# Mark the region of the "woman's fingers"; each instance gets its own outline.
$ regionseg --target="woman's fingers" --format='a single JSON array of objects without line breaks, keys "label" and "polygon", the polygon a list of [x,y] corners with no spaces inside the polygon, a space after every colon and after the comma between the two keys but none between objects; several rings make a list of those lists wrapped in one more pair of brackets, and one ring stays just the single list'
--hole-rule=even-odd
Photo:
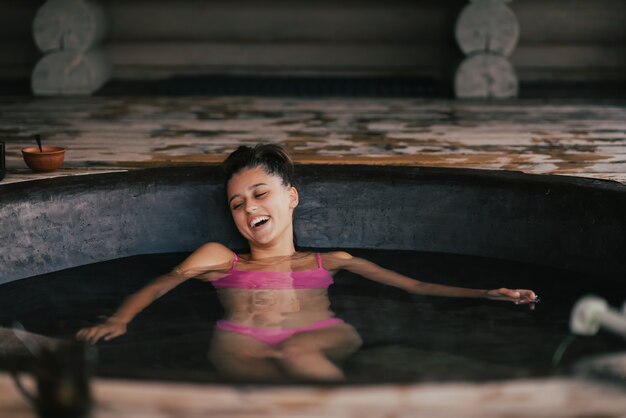
[{"label": "woman's fingers", "polygon": [[110,332],[111,331],[106,328],[100,328],[95,331],[92,335],[90,339],[90,343],[93,344],[97,343],[102,338],[107,336]]},{"label": "woman's fingers", "polygon": [[88,328],[84,328],[78,331],[76,335],[76,336],[79,340],[88,341],[89,338],[93,329],[92,327]]},{"label": "woman's fingers", "polygon": [[106,325],[97,326],[88,328],[81,329],[77,332],[76,337],[80,340],[86,341],[91,344],[95,344],[101,339],[109,340],[124,334],[126,330],[118,327],[111,327]]},{"label": "woman's fingers", "polygon": [[111,340],[109,339],[115,338],[125,333],[125,331],[121,330],[116,330],[108,333],[109,334],[104,337],[105,340]]},{"label": "woman's fingers", "polygon": [[518,298],[512,301],[516,304],[528,304],[530,309],[534,311],[536,304],[539,300],[538,296],[531,290],[521,289],[515,291],[519,294]]},{"label": "woman's fingers", "polygon": [[95,344],[99,338],[98,335],[99,331],[99,327],[93,327],[89,329],[88,329],[86,333],[84,338],[87,342],[91,344]]},{"label": "woman's fingers", "polygon": [[92,344],[94,344],[105,335],[106,335],[106,330],[101,329],[97,329],[91,334],[89,342]]},{"label": "woman's fingers", "polygon": [[510,289],[502,288],[497,291],[502,295],[511,298],[511,299],[520,303],[527,303],[534,302],[536,298],[535,294],[532,290],[520,289]]},{"label": "woman's fingers", "polygon": [[519,290],[521,297],[522,304],[523,303],[534,303],[537,299],[537,297],[535,293],[531,290],[527,290],[523,289],[524,290]]},{"label": "woman's fingers", "polygon": [[538,296],[531,290],[523,289],[515,289],[502,288],[489,291],[489,294],[492,299],[501,300],[507,300],[512,302],[516,304],[529,304],[530,309],[534,309],[536,304],[539,300]]}]

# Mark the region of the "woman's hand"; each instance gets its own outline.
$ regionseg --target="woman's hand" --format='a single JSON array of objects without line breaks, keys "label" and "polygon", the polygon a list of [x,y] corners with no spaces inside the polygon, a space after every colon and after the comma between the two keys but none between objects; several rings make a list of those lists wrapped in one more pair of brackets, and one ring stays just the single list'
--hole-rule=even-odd
[{"label": "woman's hand", "polygon": [[84,328],[78,331],[76,335],[77,339],[93,344],[104,338],[105,341],[118,337],[126,333],[127,329],[127,323],[122,322],[110,319],[103,324],[91,327]]},{"label": "woman's hand", "polygon": [[529,304],[530,309],[534,309],[536,303],[540,301],[538,297],[532,290],[520,289],[513,289],[501,288],[487,291],[487,298],[493,300],[510,301],[516,304]]}]

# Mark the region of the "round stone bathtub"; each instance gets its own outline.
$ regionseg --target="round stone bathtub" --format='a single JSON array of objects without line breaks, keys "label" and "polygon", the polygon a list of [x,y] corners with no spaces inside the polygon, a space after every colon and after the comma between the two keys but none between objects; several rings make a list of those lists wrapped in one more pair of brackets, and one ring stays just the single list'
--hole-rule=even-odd
[{"label": "round stone bathtub", "polygon": [[[615,182],[571,177],[530,175],[520,173],[479,170],[365,166],[316,166],[297,166],[301,202],[296,212],[295,229],[298,246],[321,248],[369,248],[451,253],[518,261],[560,268],[612,280],[619,286],[626,262],[623,252],[626,246],[626,186]],[[31,182],[0,185],[0,264],[2,268],[0,284],[27,277],[80,265],[139,254],[189,251],[208,241],[219,241],[232,248],[243,248],[245,244],[236,231],[228,213],[218,166],[146,169],[120,173],[57,178]]]},{"label": "round stone bathtub", "polygon": [[[445,318],[431,328],[422,325],[420,338],[446,333],[444,344],[465,339],[464,333],[504,332],[507,337],[496,344],[524,344],[527,336],[514,337],[515,332],[505,333],[510,320],[530,329],[558,313],[560,327],[574,298],[590,291],[601,292],[614,303],[621,303],[626,243],[626,186],[614,182],[570,177],[528,175],[516,172],[451,169],[337,165],[296,166],[300,201],[295,217],[295,232],[298,246],[309,249],[347,249],[394,269],[396,265],[405,275],[424,267],[425,281],[458,275],[453,284],[468,287],[501,282],[503,286],[531,286],[544,298],[534,314],[516,306],[479,308],[481,302],[448,302],[434,307],[421,300],[409,300],[391,291],[373,288],[355,296],[349,290],[362,285],[349,276],[338,280],[337,305],[341,308],[383,295],[386,299],[376,299],[379,310],[361,307],[343,312],[356,327],[367,328],[372,321],[389,322],[431,321],[434,315]],[[54,306],[56,299],[23,284],[31,280],[57,280],[55,274],[65,271],[77,277],[98,274],[104,261],[118,270],[139,260],[142,264],[134,266],[138,284],[157,271],[155,265],[166,269],[206,241],[218,241],[234,249],[245,249],[245,243],[236,230],[229,215],[218,166],[160,168],[0,185],[0,301],[13,300],[13,291],[31,292],[27,302],[47,300]],[[387,336],[387,331],[379,327],[370,336],[370,357],[356,357],[362,368],[370,368],[379,357],[404,356],[400,343],[379,351],[375,344]],[[394,364],[396,377],[384,373],[354,380],[358,383],[437,381],[401,376],[402,365]],[[605,336],[601,343],[584,343],[578,347],[579,354],[603,354],[607,348],[620,349],[620,343]],[[440,368],[455,367],[457,359],[447,356],[439,366],[445,381],[465,379]],[[130,290],[112,279],[108,286],[118,292],[110,307],[116,306]],[[480,380],[543,376],[547,374],[485,374]],[[208,381],[191,374],[182,374],[180,380],[171,371],[165,380]],[[192,287],[180,293],[189,300],[205,291]],[[557,347],[539,333],[537,348],[543,340],[548,354]],[[134,343],[153,332],[140,325]],[[159,379],[159,375],[132,373],[126,377]],[[403,319],[393,315],[406,308],[414,310]],[[489,326],[479,331],[472,323],[489,322]],[[99,374],[111,377],[125,377],[119,371]],[[56,290],[72,293],[71,286],[62,284]],[[554,384],[554,380],[544,379],[537,387]],[[393,342],[414,341],[404,337]],[[3,300],[2,290],[11,289]],[[503,269],[488,267],[503,264]]]}]

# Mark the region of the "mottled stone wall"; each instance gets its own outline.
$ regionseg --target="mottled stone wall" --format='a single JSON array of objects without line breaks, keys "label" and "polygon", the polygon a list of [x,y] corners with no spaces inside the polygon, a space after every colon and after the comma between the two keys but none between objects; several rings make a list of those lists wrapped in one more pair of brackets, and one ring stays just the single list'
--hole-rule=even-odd
[{"label": "mottled stone wall", "polygon": [[[299,168],[301,203],[297,210],[295,228],[299,245],[304,247],[398,249],[455,253],[536,263],[604,277],[615,276],[626,268],[622,255],[626,244],[626,195],[621,184],[601,181],[467,170],[353,166],[303,166]],[[233,248],[243,248],[246,244],[238,235],[230,219],[216,167],[187,167],[61,178],[0,186],[0,283],[83,264],[138,254],[192,250],[207,241],[220,241]]]}]

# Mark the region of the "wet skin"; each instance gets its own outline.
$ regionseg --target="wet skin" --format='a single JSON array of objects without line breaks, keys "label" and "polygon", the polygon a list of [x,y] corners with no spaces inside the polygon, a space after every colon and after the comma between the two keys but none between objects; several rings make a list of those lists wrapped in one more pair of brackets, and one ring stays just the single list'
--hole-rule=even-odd
[{"label": "wet skin", "polygon": [[[351,324],[339,323],[329,327],[298,333],[275,345],[271,345],[249,336],[234,332],[216,329],[211,345],[209,356],[212,362],[224,377],[236,380],[286,381],[291,380],[343,380],[345,376],[339,367],[342,361],[359,348],[363,341]],[[216,291],[225,312],[225,319],[245,326],[264,329],[287,330],[297,327],[305,327],[322,320],[334,317],[326,289],[233,289],[227,288]],[[288,281],[291,272],[317,269],[317,259],[313,253],[297,253],[290,257],[257,261],[251,260],[249,255],[240,255],[237,270],[261,272],[263,271],[283,272]],[[211,271],[199,276],[210,281],[219,279],[225,273],[218,271]]]}]

